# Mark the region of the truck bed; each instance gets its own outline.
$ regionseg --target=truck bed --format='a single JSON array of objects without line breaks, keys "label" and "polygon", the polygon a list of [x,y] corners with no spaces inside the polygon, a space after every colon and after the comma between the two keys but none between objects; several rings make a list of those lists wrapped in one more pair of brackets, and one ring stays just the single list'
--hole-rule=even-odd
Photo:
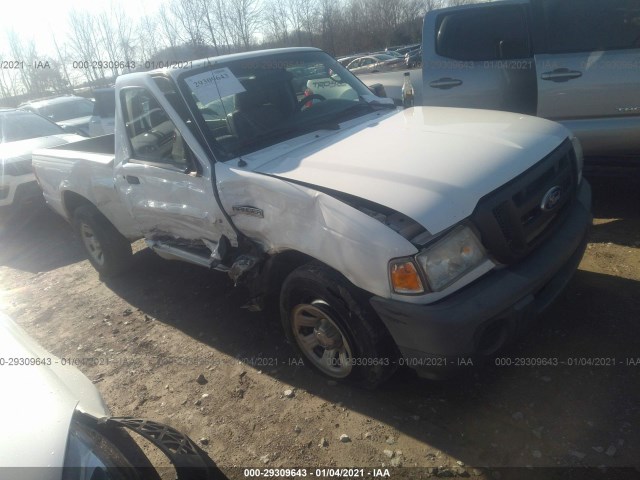
[{"label": "truck bed", "polygon": [[85,198],[95,205],[102,204],[107,204],[107,212],[111,204],[117,200],[117,195],[114,189],[113,169],[115,155],[114,134],[87,139],[51,148],[35,150],[32,156],[33,168],[46,200],[50,207],[69,220],[70,212],[65,208],[64,199],[65,192],[69,190],[76,193]]},{"label": "truck bed", "polygon": [[75,151],[91,153],[95,153],[109,155],[114,155],[115,151],[115,135],[113,134],[90,138],[76,142],[65,144],[55,147],[50,148],[49,150],[60,150]]}]

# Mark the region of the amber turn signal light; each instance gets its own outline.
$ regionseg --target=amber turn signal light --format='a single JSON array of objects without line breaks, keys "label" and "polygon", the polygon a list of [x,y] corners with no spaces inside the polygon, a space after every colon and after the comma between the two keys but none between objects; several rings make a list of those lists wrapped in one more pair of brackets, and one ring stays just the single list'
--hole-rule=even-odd
[{"label": "amber turn signal light", "polygon": [[413,262],[409,260],[403,260],[390,263],[390,274],[391,286],[396,293],[407,294],[417,294],[425,292],[417,270]]}]

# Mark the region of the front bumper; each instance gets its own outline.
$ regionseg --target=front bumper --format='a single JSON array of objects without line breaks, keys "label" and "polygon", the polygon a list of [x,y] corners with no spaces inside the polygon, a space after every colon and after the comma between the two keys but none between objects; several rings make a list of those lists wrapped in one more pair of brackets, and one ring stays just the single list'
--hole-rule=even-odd
[{"label": "front bumper", "polygon": [[426,305],[416,305],[378,297],[372,297],[371,304],[388,329],[403,355],[402,363],[416,369],[421,376],[428,378],[445,377],[451,369],[470,357],[487,356],[492,354],[527,330],[533,319],[550,305],[560,294],[571,279],[581,260],[586,248],[588,231],[591,224],[591,188],[584,180],[578,193],[578,201],[574,202],[564,222],[550,238],[525,259],[515,265],[489,273],[474,283],[438,302]]}]

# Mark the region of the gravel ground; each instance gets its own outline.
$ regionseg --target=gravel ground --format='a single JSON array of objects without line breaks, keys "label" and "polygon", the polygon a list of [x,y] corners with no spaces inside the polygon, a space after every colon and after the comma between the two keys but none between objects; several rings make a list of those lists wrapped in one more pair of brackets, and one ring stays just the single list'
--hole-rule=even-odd
[{"label": "gravel ground", "polygon": [[241,308],[247,296],[224,275],[183,264],[164,261],[137,243],[131,272],[107,283],[101,282],[65,222],[44,208],[13,224],[0,239],[0,307],[58,357],[77,359],[80,369],[95,382],[114,415],[146,417],[171,424],[195,439],[230,477],[243,478],[241,467],[423,467],[422,475],[520,478],[525,470],[503,470],[495,476],[495,468],[534,466],[640,467],[639,399],[640,381],[640,191],[637,184],[618,180],[594,181],[594,225],[585,258],[566,292],[523,339],[499,356],[515,361],[520,358],[555,358],[566,362],[615,357],[615,365],[496,366],[494,362],[468,369],[459,376],[443,383],[417,379],[410,371],[399,371],[386,385],[372,392],[330,382],[306,368],[284,341],[278,322]]}]

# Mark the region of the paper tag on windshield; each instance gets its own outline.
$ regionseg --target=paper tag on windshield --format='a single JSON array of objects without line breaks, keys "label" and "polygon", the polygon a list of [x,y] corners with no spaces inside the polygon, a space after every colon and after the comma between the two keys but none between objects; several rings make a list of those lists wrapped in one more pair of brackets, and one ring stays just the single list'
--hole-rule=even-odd
[{"label": "paper tag on windshield", "polygon": [[215,100],[246,91],[240,82],[227,67],[224,67],[197,75],[191,77],[186,80],[192,91],[201,103],[205,105]]}]

